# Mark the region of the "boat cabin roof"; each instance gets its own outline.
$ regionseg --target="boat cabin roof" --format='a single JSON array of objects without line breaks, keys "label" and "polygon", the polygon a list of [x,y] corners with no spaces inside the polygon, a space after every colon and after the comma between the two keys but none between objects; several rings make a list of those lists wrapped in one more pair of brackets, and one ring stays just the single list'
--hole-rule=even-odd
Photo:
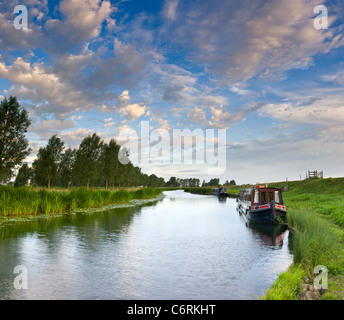
[{"label": "boat cabin roof", "polygon": [[254,188],[249,188],[240,190],[239,195],[239,199],[243,201],[248,201],[252,203],[253,204],[261,204],[270,203],[273,199],[276,203],[283,204],[282,191],[280,188],[260,187],[256,187]]},{"label": "boat cabin roof", "polygon": [[258,186],[260,187],[249,188],[243,189],[239,191],[248,192],[252,192],[253,190],[270,191],[279,191],[283,190],[280,188],[266,187],[262,187]]}]

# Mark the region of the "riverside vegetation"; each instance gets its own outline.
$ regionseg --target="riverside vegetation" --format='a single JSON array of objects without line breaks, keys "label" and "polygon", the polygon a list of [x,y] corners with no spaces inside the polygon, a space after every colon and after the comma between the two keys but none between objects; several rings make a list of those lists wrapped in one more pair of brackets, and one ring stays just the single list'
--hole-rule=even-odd
[{"label": "riverside vegetation", "polygon": [[[307,280],[309,284],[313,284],[314,278],[318,275],[314,273],[314,268],[319,265],[325,266],[328,271],[328,288],[320,298],[323,300],[344,300],[344,178],[330,178],[326,179],[311,179],[300,181],[289,182],[289,191],[283,194],[288,210],[288,224],[297,231],[292,234],[292,247],[294,260],[292,265],[287,272],[281,274],[275,283],[261,299],[269,299],[294,300],[302,297],[302,284]],[[276,183],[269,186],[281,187],[282,183]]]},{"label": "riverside vegetation", "polygon": [[143,188],[135,190],[127,190],[123,189],[114,191],[110,190],[88,190],[85,188],[76,188],[69,191],[48,190],[37,190],[33,188],[25,187],[20,187],[0,186],[0,217],[46,214],[49,215],[70,212],[82,209],[97,208],[112,204],[119,204],[127,202],[134,199],[150,199],[159,195],[163,189]]},{"label": "riverside vegetation", "polygon": [[[319,265],[325,266],[328,271],[328,289],[319,298],[326,300],[344,300],[344,178],[317,179],[288,182],[289,191],[283,193],[283,198],[288,210],[288,224],[293,231],[291,237],[291,246],[293,253],[293,263],[287,271],[280,274],[277,280],[261,298],[263,300],[296,300],[302,298],[302,288],[306,278],[307,284],[313,284],[315,277],[319,274],[314,273],[314,268]],[[208,186],[203,188],[187,188],[187,192],[209,195],[212,191]],[[255,186],[253,185],[245,185],[243,186],[226,186],[229,194],[238,195],[240,189]],[[268,183],[269,187],[285,187],[286,182]]]},{"label": "riverside vegetation", "polygon": [[[63,142],[55,135],[50,138],[46,147],[41,147],[31,168],[22,161],[32,152],[25,135],[31,122],[26,111],[21,108],[15,97],[10,97],[0,102],[0,184],[8,183],[15,174],[16,169],[20,166],[15,183],[18,188],[0,186],[0,216],[49,214],[60,213],[81,209],[99,207],[114,203],[123,203],[129,200],[151,198],[159,194],[163,190],[146,188],[132,191],[88,190],[81,188],[68,191],[55,191],[39,190],[25,187],[30,181],[37,186],[66,186],[84,186],[88,189],[92,186],[122,186],[131,187],[136,186],[163,187],[165,183],[164,179],[153,175],[148,176],[130,162],[126,165],[122,165],[118,158],[128,158],[126,149],[121,154],[119,145],[113,140],[106,144],[96,133],[85,138],[77,149],[66,148]],[[284,199],[288,209],[288,225],[296,230],[292,238],[294,262],[287,272],[281,274],[275,283],[261,299],[298,299],[301,286],[306,276],[311,284],[314,279],[314,266],[325,265],[329,272],[329,287],[321,299],[344,299],[344,293],[344,211],[344,178],[329,178],[289,182],[289,192],[284,193]],[[186,190],[193,193],[211,194],[211,187],[190,188]],[[227,189],[229,194],[236,195],[243,186],[231,186]],[[175,177],[165,185],[170,187],[181,186]],[[286,183],[275,183],[268,186],[275,187],[282,187]],[[189,187],[193,184],[199,185],[199,181],[188,181]]]}]

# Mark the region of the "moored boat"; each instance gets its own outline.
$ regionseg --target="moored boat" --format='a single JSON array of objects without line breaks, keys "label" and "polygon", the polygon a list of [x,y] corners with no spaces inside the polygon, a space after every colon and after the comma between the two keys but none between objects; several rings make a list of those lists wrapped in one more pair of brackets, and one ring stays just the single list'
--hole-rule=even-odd
[{"label": "moored boat", "polygon": [[221,187],[217,188],[213,188],[211,194],[211,195],[215,195],[219,197],[227,197],[228,195],[227,191],[225,187]]},{"label": "moored boat", "polygon": [[286,219],[286,213],[287,215],[286,207],[283,202],[282,194],[281,189],[277,188],[269,188],[262,186],[257,186],[259,187],[244,189],[240,190],[239,194],[239,198],[237,200],[237,207],[240,213],[246,216],[248,220],[255,222],[272,223],[277,223],[281,220]]}]

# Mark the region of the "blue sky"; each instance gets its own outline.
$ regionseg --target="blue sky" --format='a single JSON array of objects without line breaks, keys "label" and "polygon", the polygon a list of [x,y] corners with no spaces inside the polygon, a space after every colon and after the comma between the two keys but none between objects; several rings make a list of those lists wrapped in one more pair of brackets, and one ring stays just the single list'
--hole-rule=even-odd
[{"label": "blue sky", "polygon": [[[235,179],[239,183],[249,183],[299,179],[309,170],[323,170],[326,177],[344,176],[344,89],[344,10],[342,1],[288,0],[213,0],[118,1],[80,0],[42,1],[34,0],[16,0],[0,2],[0,98],[14,94],[29,112],[33,122],[28,135],[33,152],[27,161],[32,161],[41,147],[54,134],[58,134],[68,147],[77,147],[83,138],[96,131],[106,141],[117,136],[125,128],[139,131],[141,122],[148,121],[152,131],[173,133],[173,129],[215,129],[226,129],[226,165],[220,181]],[[141,164],[142,170],[147,173],[155,173],[167,179],[173,175],[183,178],[192,177],[208,180],[207,165],[153,165]],[[13,27],[14,7],[19,4],[28,7],[28,29],[17,30]],[[314,7],[320,4],[325,5],[328,11],[328,29],[314,28]]]}]

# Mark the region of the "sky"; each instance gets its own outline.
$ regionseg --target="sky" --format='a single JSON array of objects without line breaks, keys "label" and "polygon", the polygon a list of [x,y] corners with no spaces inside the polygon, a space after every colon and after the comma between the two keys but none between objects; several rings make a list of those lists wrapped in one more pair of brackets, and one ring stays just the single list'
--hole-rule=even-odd
[{"label": "sky", "polygon": [[[107,141],[127,131],[138,144],[142,141],[141,127],[148,127],[151,137],[149,148],[162,149],[150,155],[149,161],[133,160],[147,174],[154,173],[167,179],[171,176],[182,178],[196,177],[208,181],[214,177],[220,177],[222,182],[233,179],[239,184],[303,179],[308,170],[323,170],[325,177],[344,177],[344,3],[340,0],[327,1],[311,0],[164,0],[124,0],[120,1],[78,0],[44,1],[32,0],[0,1],[0,98],[16,96],[22,107],[28,110],[32,123],[27,134],[32,152],[27,160],[30,164],[36,156],[40,147],[45,146],[51,135],[58,134],[67,147],[76,148],[85,137],[95,132]],[[198,137],[190,142],[184,141],[183,154],[196,155],[196,150],[204,153],[203,161],[174,161],[178,148],[173,142],[174,132],[188,129]],[[27,7],[28,28],[15,29],[14,21],[22,12],[14,13],[14,9],[18,4]],[[218,163],[211,162],[206,154],[215,148],[214,157],[218,156]],[[325,5],[327,12],[314,10],[317,5]],[[220,140],[220,132],[225,132],[225,141]],[[202,145],[197,149],[195,139]],[[211,166],[221,170],[212,172]],[[213,136],[206,135],[212,130]]]}]

